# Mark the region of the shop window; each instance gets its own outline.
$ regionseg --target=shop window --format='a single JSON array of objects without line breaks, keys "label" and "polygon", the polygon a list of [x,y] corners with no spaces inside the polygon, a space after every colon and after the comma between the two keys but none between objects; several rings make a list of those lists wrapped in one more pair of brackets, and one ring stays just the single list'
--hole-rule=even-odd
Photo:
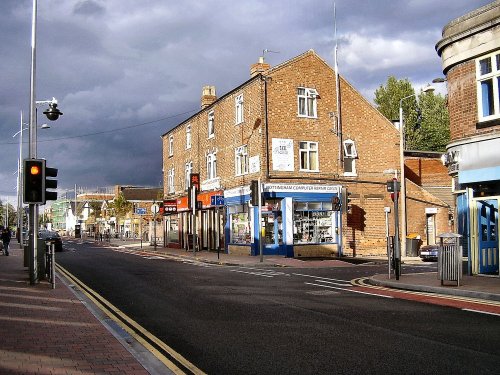
[{"label": "shop window", "polygon": [[333,243],[335,233],[334,226],[335,220],[334,213],[331,209],[331,203],[323,202],[298,202],[294,204],[294,229],[293,240],[294,244]]},{"label": "shop window", "polygon": [[179,243],[179,231],[178,220],[173,214],[168,220],[168,243]]},{"label": "shop window", "polygon": [[231,207],[229,216],[230,224],[230,243],[235,244],[251,244],[251,235],[250,216],[248,212],[244,212],[244,206],[240,206],[238,207]]}]

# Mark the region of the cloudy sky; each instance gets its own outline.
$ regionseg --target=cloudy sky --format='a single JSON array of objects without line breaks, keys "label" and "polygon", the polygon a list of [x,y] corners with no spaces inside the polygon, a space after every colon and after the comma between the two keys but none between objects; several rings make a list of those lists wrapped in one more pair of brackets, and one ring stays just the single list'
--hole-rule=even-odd
[{"label": "cloudy sky", "polygon": [[[266,48],[279,53],[266,53],[266,61],[274,66],[312,48],[333,67],[334,31],[333,0],[90,0],[38,0],[36,101],[56,98],[64,115],[48,129],[38,131],[38,157],[47,159],[47,165],[59,169],[60,196],[77,185],[91,190],[117,184],[162,186],[161,135],[199,109],[202,85],[215,85],[219,97],[248,79],[250,67]],[[442,74],[440,60],[434,48],[440,38],[443,26],[454,19],[491,1],[484,0],[336,0],[339,72],[371,101],[374,92],[390,75],[409,79],[417,89]],[[20,112],[28,120],[30,85],[32,0],[0,0],[0,37],[2,48],[0,63],[0,200],[15,202],[17,160],[19,153],[19,136],[12,137],[20,128]],[[49,121],[40,113],[38,125]],[[28,153],[25,142],[24,157]]]}]

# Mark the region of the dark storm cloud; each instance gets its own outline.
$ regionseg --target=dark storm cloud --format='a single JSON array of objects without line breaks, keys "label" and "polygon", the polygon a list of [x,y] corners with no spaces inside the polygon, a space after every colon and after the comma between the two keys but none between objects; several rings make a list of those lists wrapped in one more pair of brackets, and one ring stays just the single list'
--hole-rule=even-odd
[{"label": "dark storm cloud", "polygon": [[[199,109],[202,85],[215,85],[219,96],[249,79],[249,68],[266,48],[280,53],[266,53],[266,60],[273,66],[312,48],[333,67],[334,30],[332,1],[310,0],[243,1],[101,0],[45,0],[38,3],[36,100],[44,100],[56,97],[64,114],[48,131],[39,131],[38,155],[47,159],[49,165],[59,168],[60,187],[72,190],[75,184],[91,188],[117,184],[158,185],[162,179],[161,135]],[[375,89],[391,75],[409,78],[417,88],[441,74],[441,64],[434,48],[445,23],[489,2],[482,0],[450,0],[442,1],[336,0],[340,73],[371,101]],[[3,0],[0,15],[0,39],[4,47],[0,64],[0,161],[0,197],[15,196],[15,172],[18,153],[18,139],[11,136],[19,130],[21,109],[28,118],[32,0]],[[48,121],[39,115],[39,124]]]}]

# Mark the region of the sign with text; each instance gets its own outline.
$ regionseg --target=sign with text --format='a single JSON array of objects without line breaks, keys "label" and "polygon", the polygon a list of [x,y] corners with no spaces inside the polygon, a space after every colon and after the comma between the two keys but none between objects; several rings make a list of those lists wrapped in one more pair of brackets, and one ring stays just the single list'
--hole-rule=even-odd
[{"label": "sign with text", "polygon": [[216,196],[211,196],[211,206],[223,206],[224,204],[224,197],[219,195],[214,195]]},{"label": "sign with text", "polygon": [[136,208],[135,213],[138,215],[145,215],[146,213],[146,208]]},{"label": "sign with text", "polygon": [[293,143],[293,139],[286,139],[272,138],[272,150],[273,170],[278,171],[294,171],[294,162]]},{"label": "sign with text", "polygon": [[169,200],[164,200],[163,203],[163,213],[164,215],[177,212],[177,199],[171,199]]},{"label": "sign with text", "polygon": [[195,187],[197,191],[200,191],[200,177],[199,173],[191,173],[190,176],[190,187]]}]

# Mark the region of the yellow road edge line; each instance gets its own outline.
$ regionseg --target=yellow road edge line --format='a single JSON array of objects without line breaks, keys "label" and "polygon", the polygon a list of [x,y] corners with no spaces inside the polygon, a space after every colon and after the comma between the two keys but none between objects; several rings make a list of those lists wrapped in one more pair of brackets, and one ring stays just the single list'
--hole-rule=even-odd
[{"label": "yellow road edge line", "polygon": [[[111,311],[103,305],[100,302],[84,289],[80,290],[121,327],[150,350],[155,356],[174,372],[180,374],[185,374],[177,366],[148,343],[143,338],[139,336],[129,327],[119,320],[113,319],[114,315],[118,316],[132,325],[135,329],[143,334],[173,357],[191,371],[196,374],[205,374],[202,370],[198,369],[195,365],[190,362],[165,343],[129,317],[99,294],[89,287],[75,276],[58,264],[57,263],[57,268],[70,280],[74,281],[78,284],[84,285],[89,290],[100,298],[115,311]],[[174,367],[170,368],[167,363]]]},{"label": "yellow road edge line", "polygon": [[500,306],[500,302],[496,301],[487,301],[482,299],[478,299],[470,297],[458,296],[452,296],[438,293],[426,292],[422,292],[402,289],[392,288],[381,286],[368,284],[364,281],[368,279],[367,277],[362,277],[351,280],[351,283],[356,286],[360,286],[374,289],[390,291],[395,289],[399,292],[410,294],[426,296],[431,297],[437,297],[445,299],[462,301],[475,303],[487,306]]}]

